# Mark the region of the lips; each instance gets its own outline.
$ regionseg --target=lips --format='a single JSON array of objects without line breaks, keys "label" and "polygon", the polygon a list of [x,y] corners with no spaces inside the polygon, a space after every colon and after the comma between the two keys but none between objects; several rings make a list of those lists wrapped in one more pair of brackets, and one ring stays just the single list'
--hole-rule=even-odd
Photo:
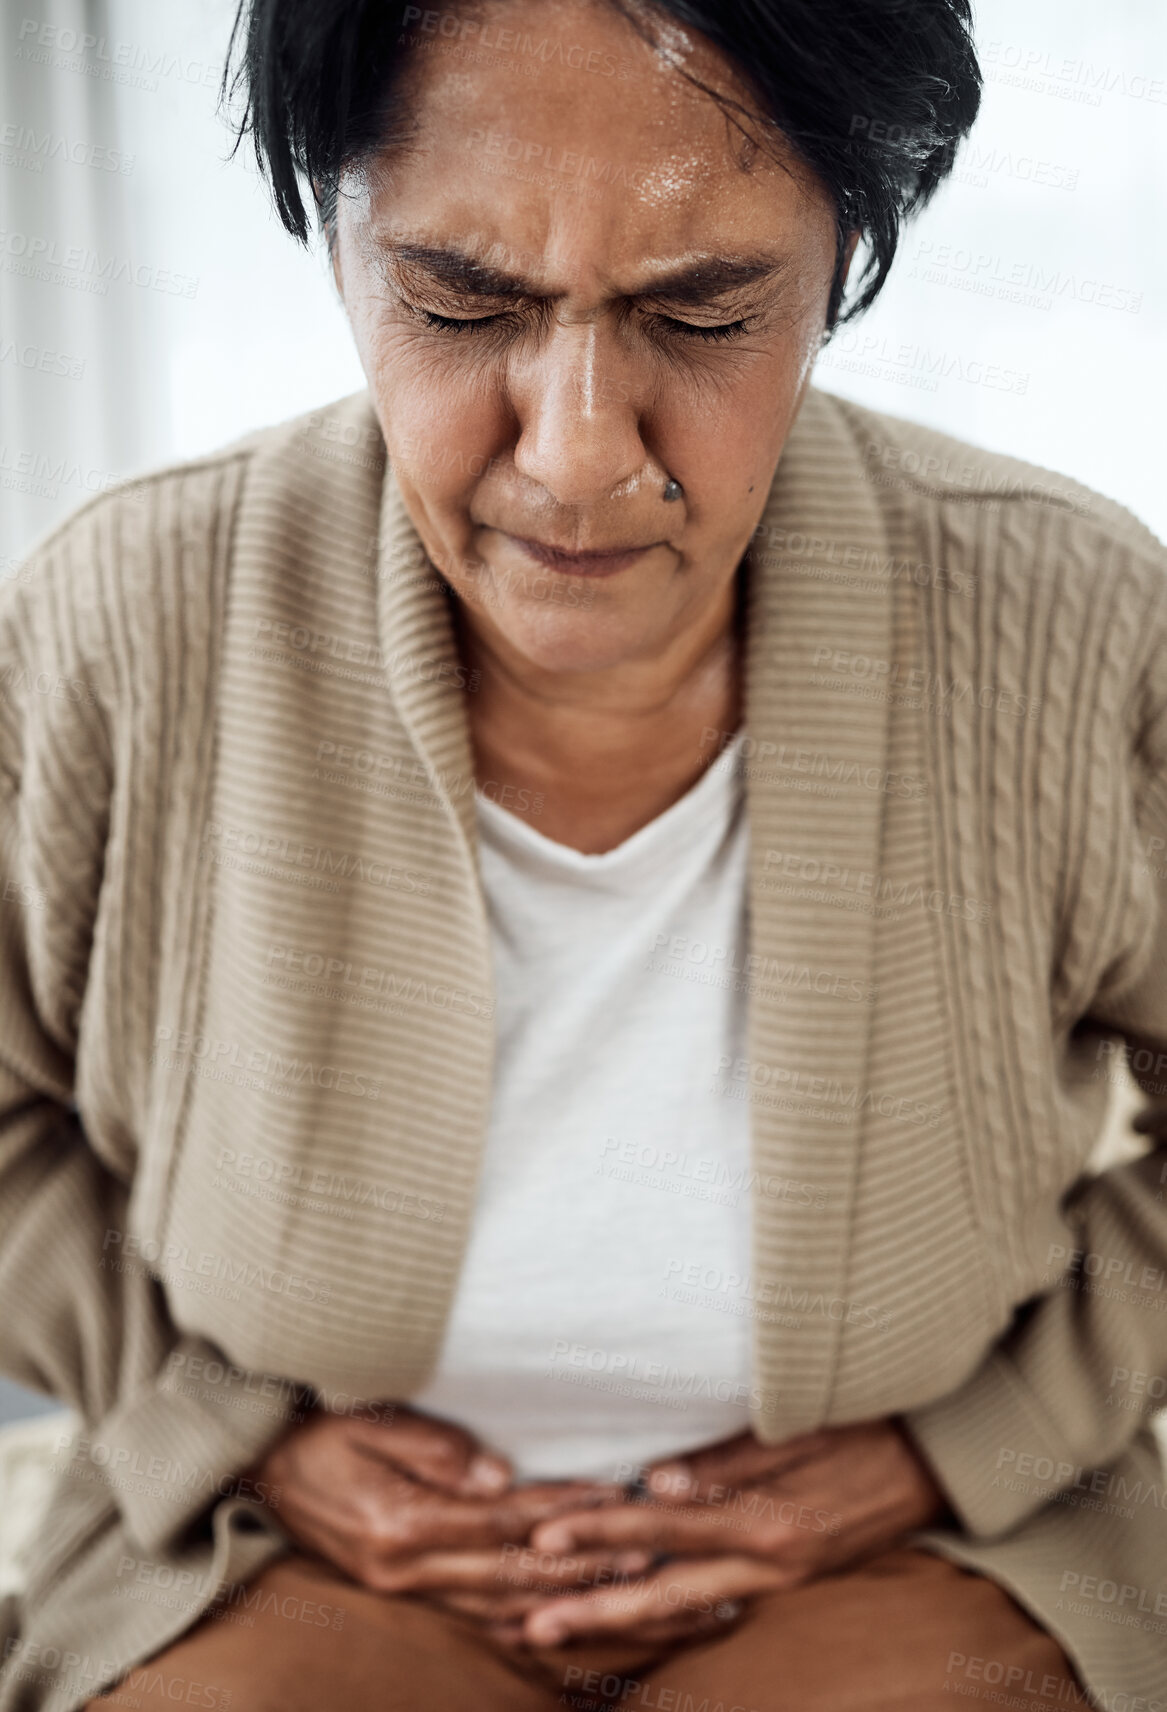
[{"label": "lips", "polygon": [[607,576],[628,568],[661,543],[657,542],[583,551],[568,549],[510,534],[507,538],[529,557],[546,568],[569,574],[592,576]]}]

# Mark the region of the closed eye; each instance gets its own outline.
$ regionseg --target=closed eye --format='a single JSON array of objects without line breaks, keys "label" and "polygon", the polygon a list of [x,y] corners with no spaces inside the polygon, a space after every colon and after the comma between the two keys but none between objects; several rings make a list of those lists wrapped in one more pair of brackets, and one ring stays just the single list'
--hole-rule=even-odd
[{"label": "closed eye", "polygon": [[712,341],[732,339],[741,336],[749,328],[749,321],[744,318],[728,323],[712,325],[691,324],[673,317],[658,314],[651,318],[667,333]]},{"label": "closed eye", "polygon": [[493,314],[481,317],[459,318],[445,316],[414,306],[410,306],[414,314],[420,318],[424,325],[440,330],[457,333],[467,330],[488,328],[507,321],[511,318],[504,314]]},{"label": "closed eye", "polygon": [[[731,340],[745,333],[751,324],[747,318],[721,324],[709,325],[688,323],[677,318],[657,313],[647,317],[650,327],[665,335],[714,342]],[[427,327],[454,335],[491,329],[514,323],[515,315],[503,312],[476,317],[451,317],[413,305],[407,305],[412,313]]]}]

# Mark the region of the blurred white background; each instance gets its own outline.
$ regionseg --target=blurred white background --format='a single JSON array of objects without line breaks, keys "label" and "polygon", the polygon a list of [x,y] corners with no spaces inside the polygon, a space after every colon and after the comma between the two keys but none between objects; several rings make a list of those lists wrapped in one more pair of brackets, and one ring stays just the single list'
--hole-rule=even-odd
[{"label": "blurred white background", "polygon": [[[215,109],[235,0],[0,0],[0,574],[11,574],[36,537],[115,477],[204,452],[251,429],[343,395],[364,383],[320,248],[305,254],[278,226],[247,149],[229,162],[230,134]],[[1167,6],[1149,0],[978,0],[978,37],[987,84],[981,118],[953,181],[906,236],[893,276],[875,311],[836,338],[820,360],[818,380],[830,389],[1074,476],[1122,501],[1167,536],[1162,410],[1167,359],[1167,230],[1161,213],[1167,153]]]}]

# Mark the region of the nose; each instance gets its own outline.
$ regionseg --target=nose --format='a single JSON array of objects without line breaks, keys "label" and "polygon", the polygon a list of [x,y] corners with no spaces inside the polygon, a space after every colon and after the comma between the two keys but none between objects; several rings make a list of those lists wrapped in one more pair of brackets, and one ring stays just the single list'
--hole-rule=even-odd
[{"label": "nose", "polygon": [[616,335],[595,320],[569,322],[556,318],[549,333],[510,376],[511,403],[520,427],[513,460],[519,472],[541,485],[561,506],[597,504],[617,497],[656,468],[642,436],[642,412],[630,363],[622,356]]}]

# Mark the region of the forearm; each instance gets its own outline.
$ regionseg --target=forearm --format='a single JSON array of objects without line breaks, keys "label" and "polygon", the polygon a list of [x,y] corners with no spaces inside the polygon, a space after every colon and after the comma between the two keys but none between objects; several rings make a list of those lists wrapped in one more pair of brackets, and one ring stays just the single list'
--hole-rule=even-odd
[{"label": "forearm", "polygon": [[182,1335],[172,1322],[161,1287],[141,1262],[124,1260],[128,1191],[93,1154],[76,1115],[46,1099],[21,1101],[17,1077],[0,1065],[0,1205],[0,1372],[62,1400],[78,1419],[63,1435],[58,1451],[62,1467],[76,1455],[105,1472],[136,1537],[146,1546],[160,1544],[226,1491],[239,1489],[237,1476],[295,1417],[299,1401],[294,1387],[231,1367],[209,1344]]},{"label": "forearm", "polygon": [[1011,1530],[1086,1471],[1115,1461],[1156,1407],[1154,1387],[1132,1382],[1135,1375],[1167,1375],[1167,1147],[1094,1178],[1072,1207],[1074,1247],[1050,1255],[1051,1271],[1066,1268],[1056,1285],[1022,1312],[1014,1326],[964,1385],[948,1396],[904,1415],[907,1429],[935,1471],[965,1529],[989,1537]]}]

